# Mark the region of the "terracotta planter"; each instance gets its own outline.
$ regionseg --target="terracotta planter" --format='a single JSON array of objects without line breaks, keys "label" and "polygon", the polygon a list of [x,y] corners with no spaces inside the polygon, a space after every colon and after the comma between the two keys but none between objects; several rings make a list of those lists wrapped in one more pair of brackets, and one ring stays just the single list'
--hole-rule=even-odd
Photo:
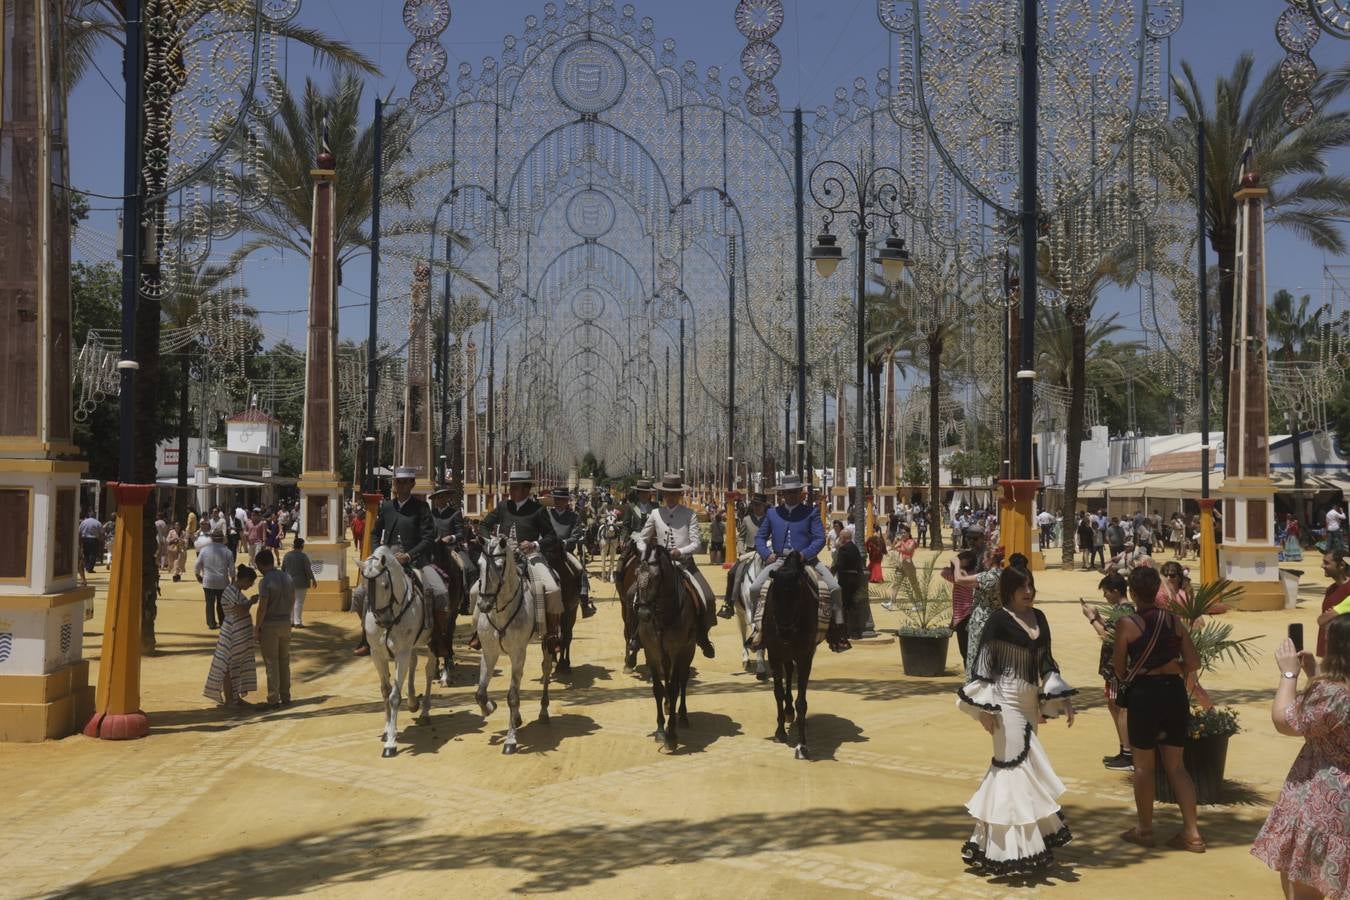
[{"label": "terracotta planter", "polygon": [[[1228,746],[1230,735],[1187,739],[1184,749],[1184,766],[1194,782],[1198,805],[1214,804],[1221,801]],[[1159,758],[1155,770],[1155,795],[1159,802],[1176,803]]]},{"label": "terracotta planter", "polygon": [[899,640],[903,673],[910,676],[927,677],[941,676],[945,674],[950,635],[939,637],[928,637],[899,633]]}]

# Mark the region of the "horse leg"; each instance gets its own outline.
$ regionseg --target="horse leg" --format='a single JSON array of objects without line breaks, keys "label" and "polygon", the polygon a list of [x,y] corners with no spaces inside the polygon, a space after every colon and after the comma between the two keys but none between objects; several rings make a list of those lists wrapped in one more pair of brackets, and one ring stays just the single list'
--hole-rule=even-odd
[{"label": "horse leg", "polygon": [[492,637],[482,638],[482,648],[480,658],[480,673],[478,687],[475,694],[475,698],[482,714],[485,718],[491,715],[497,707],[496,703],[488,697],[488,686],[492,672],[495,668],[500,649],[499,643]]},{"label": "horse leg", "polygon": [[397,717],[401,701],[401,692],[407,669],[408,660],[406,651],[395,655],[395,669],[390,692],[386,701],[387,723],[384,747],[382,751],[382,758],[391,758],[397,755],[397,748],[395,739],[397,732]]},{"label": "horse leg", "polygon": [[406,672],[407,684],[407,706],[410,713],[414,714],[419,711],[420,699],[415,691],[418,652],[416,646],[410,647]]},{"label": "horse leg", "polygon": [[668,716],[663,750],[668,753],[676,752],[678,743],[677,720],[676,714],[679,690],[679,680],[678,663],[670,659],[668,653],[663,661],[663,670],[668,674],[663,686],[665,695],[666,708]]},{"label": "horse leg", "polygon": [[660,672],[657,666],[650,666],[651,682],[657,713],[657,723],[655,738],[658,743],[664,745],[666,741],[664,706],[665,702],[665,691]]},{"label": "horse leg", "polygon": [[542,691],[540,711],[538,721],[544,724],[548,724],[550,720],[549,711],[549,686],[552,672],[553,660],[549,653],[545,652],[542,654]]},{"label": "horse leg", "polygon": [[522,647],[510,653],[511,663],[511,682],[507,697],[509,711],[507,735],[503,747],[503,754],[508,755],[516,753],[518,748],[516,730],[521,724],[521,717],[519,712],[520,692],[520,683],[522,678],[525,659],[525,649]]},{"label": "horse leg", "polygon": [[799,760],[809,759],[807,747],[806,727],[807,707],[806,693],[812,665],[812,660],[809,655],[802,659],[797,667],[798,673],[798,691],[796,703],[796,715],[797,737],[798,741],[794,757]]},{"label": "horse leg", "polygon": [[[793,688],[794,676],[796,669],[793,658],[789,655],[785,655],[783,662],[784,676],[785,710],[785,723],[790,726],[795,722],[795,716],[793,694]],[[790,650],[785,650],[785,654],[790,654]]]},{"label": "horse leg", "polygon": [[371,649],[370,658],[379,678],[381,699],[386,707],[386,718],[384,729],[381,734],[381,741],[390,740],[391,728],[387,706],[392,689],[389,671],[389,660],[382,641],[377,637],[370,637],[369,642]]},{"label": "horse leg", "polygon": [[422,699],[420,715],[416,721],[420,725],[429,725],[431,721],[430,711],[432,686],[436,675],[437,663],[435,655],[428,650],[428,654],[425,669],[425,693]]},{"label": "horse leg", "polygon": [[679,687],[679,722],[682,727],[689,727],[689,723],[686,699],[690,668],[690,664],[687,660],[680,668]]},{"label": "horse leg", "polygon": [[746,645],[749,635],[749,631],[747,619],[747,613],[739,597],[739,590],[734,605],[735,618],[740,638],[742,665],[744,672],[751,672],[751,653]]},{"label": "horse leg", "polygon": [[785,689],[785,673],[779,660],[771,658],[771,663],[777,719],[777,725],[774,737],[778,742],[786,744],[788,740],[786,729],[786,719],[785,710],[789,707]]}]

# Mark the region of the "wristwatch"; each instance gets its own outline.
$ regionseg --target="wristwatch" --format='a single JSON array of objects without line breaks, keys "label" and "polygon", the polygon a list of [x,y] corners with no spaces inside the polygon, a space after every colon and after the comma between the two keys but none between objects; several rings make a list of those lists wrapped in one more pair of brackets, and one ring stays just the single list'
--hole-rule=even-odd
[{"label": "wristwatch", "polygon": [[1282,673],[1282,677],[1286,679],[1297,679],[1297,672],[1289,672],[1287,671]]}]

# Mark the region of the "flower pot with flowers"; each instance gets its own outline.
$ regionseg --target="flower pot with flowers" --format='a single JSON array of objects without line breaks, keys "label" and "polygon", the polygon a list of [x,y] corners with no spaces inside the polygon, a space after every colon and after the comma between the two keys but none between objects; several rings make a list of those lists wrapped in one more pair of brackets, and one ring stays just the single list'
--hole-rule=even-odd
[{"label": "flower pot with flowers", "polygon": [[[1239,639],[1232,638],[1232,625],[1209,618],[1216,609],[1233,606],[1243,589],[1226,579],[1195,588],[1193,595],[1172,602],[1168,607],[1188,625],[1201,667],[1187,680],[1192,706],[1184,750],[1184,765],[1195,785],[1198,804],[1218,803],[1221,797],[1229,738],[1240,730],[1237,711],[1230,707],[1215,707],[1200,682],[1201,677],[1213,671],[1220,661],[1252,663],[1258,654],[1252,643],[1261,639],[1262,635]],[[1155,769],[1155,787],[1157,799],[1163,802],[1176,802],[1161,766]]]},{"label": "flower pot with flowers", "polygon": [[952,630],[943,623],[950,620],[951,594],[946,584],[935,578],[936,555],[918,571],[917,585],[912,585],[901,607],[904,623],[898,630],[903,672],[907,675],[925,677],[939,676],[945,674],[947,654]]}]

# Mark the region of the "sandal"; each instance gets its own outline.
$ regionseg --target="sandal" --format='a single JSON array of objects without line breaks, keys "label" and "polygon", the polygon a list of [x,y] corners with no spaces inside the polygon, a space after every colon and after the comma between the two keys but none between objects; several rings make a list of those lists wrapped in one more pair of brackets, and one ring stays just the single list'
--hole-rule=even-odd
[{"label": "sandal", "polygon": [[1205,853],[1207,849],[1207,845],[1203,838],[1189,839],[1181,832],[1179,832],[1166,842],[1166,845],[1171,848],[1194,853]]},{"label": "sandal", "polygon": [[1156,845],[1152,832],[1141,832],[1136,826],[1120,834],[1121,839],[1127,842],[1146,848],[1152,848]]}]

